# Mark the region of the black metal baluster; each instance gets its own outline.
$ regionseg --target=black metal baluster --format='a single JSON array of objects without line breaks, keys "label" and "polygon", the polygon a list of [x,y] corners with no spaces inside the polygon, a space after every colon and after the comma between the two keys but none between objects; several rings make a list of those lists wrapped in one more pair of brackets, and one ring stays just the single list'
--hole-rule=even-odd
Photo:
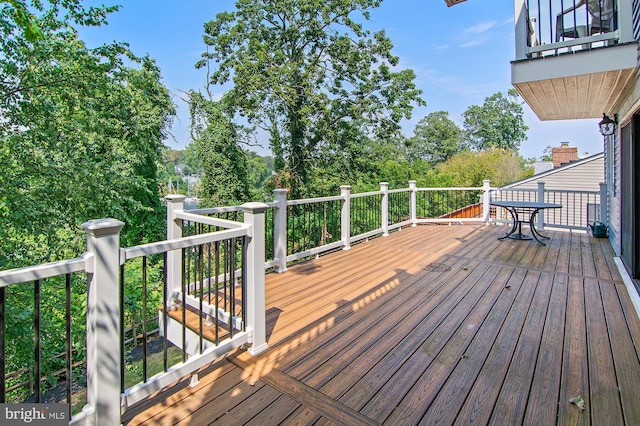
[{"label": "black metal baluster", "polygon": [[119,320],[120,322],[120,361],[121,365],[120,378],[120,388],[121,392],[124,392],[125,380],[125,373],[126,369],[125,364],[125,330],[124,326],[125,308],[125,266],[123,263],[120,267],[119,288],[119,294],[120,316]]},{"label": "black metal baluster", "polygon": [[0,403],[6,403],[6,356],[5,352],[6,348],[6,287],[0,287],[0,355],[2,358],[2,362],[0,362]]},{"label": "black metal baluster", "polygon": [[229,240],[230,252],[230,276],[229,280],[230,286],[230,304],[229,309],[230,315],[229,322],[230,338],[234,338],[234,319],[236,315],[236,311],[235,284],[235,271],[236,245],[236,238],[232,238],[234,239]]},{"label": "black metal baluster", "polygon": [[211,281],[211,266],[212,248],[212,244],[208,242],[207,249],[207,286],[208,304],[211,305],[211,296],[212,292]]},{"label": "black metal baluster", "polygon": [[163,331],[164,329],[163,338],[163,370],[164,372],[168,371],[168,304],[168,291],[167,287],[168,285],[167,272],[168,252],[164,252],[163,255],[163,307],[162,311]]},{"label": "black metal baluster", "polygon": [[228,240],[224,240],[222,246],[223,244],[223,277],[222,275],[223,283],[223,308],[225,311],[228,310],[229,303],[228,296],[228,269],[229,253]]},{"label": "black metal baluster", "polygon": [[291,207],[291,247],[290,252],[291,254],[295,253],[295,250],[294,243],[296,240],[296,232],[297,210],[297,206],[295,205]]},{"label": "black metal baluster", "polygon": [[220,242],[216,240],[215,245],[215,266],[214,264],[215,272],[215,282],[214,280],[215,288],[215,302],[214,304],[215,308],[214,312],[215,320],[215,341],[216,345],[219,344],[219,326],[218,328],[219,320],[219,285],[220,263]]},{"label": "black metal baluster", "polygon": [[242,285],[241,289],[242,317],[242,331],[246,331],[246,321],[247,309],[246,305],[247,283],[247,253],[248,237],[242,237],[241,243],[243,247],[241,258],[242,264],[242,272],[241,281]]},{"label": "black metal baluster", "polygon": [[197,280],[199,284],[199,345],[200,353],[204,352],[203,351],[203,308],[204,286],[204,271],[203,246],[202,244],[198,246],[198,264],[199,280]]},{"label": "black metal baluster", "polygon": [[67,274],[65,278],[65,320],[66,342],[66,385],[67,403],[69,406],[69,413],[72,413],[72,351],[71,328],[72,315],[71,314],[71,274]]},{"label": "black metal baluster", "polygon": [[[147,344],[147,316],[148,318],[147,309],[147,256],[143,256],[142,260],[142,326],[143,348],[142,346],[143,354],[143,383],[147,382],[148,375]],[[134,323],[134,330],[133,328],[134,338],[136,332]]]},{"label": "black metal baluster", "polygon": [[183,248],[182,251],[182,276],[181,280],[182,302],[182,358],[183,362],[186,362],[186,298],[186,287],[188,284],[189,265],[185,265],[189,260],[189,256],[188,252],[189,248]]},{"label": "black metal baluster", "polygon": [[303,247],[303,250],[310,250],[313,246],[313,235],[314,235],[312,227],[312,216],[314,204],[305,204],[303,207],[305,212],[303,221],[304,229],[304,233],[302,236],[305,240],[305,247]]},{"label": "black metal baluster", "polygon": [[41,330],[40,311],[40,280],[34,280],[34,322],[35,344],[35,380],[36,384],[35,391],[35,402],[40,404],[41,400],[40,390],[41,392],[41,358],[40,335]]}]

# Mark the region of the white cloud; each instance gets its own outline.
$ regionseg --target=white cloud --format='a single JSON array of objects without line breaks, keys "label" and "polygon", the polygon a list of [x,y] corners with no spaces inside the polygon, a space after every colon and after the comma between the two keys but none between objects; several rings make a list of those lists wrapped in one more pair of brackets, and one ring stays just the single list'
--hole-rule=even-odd
[{"label": "white cloud", "polygon": [[489,21],[485,22],[482,22],[475,25],[466,29],[463,33],[466,34],[481,34],[485,33],[496,26],[496,21]]},{"label": "white cloud", "polygon": [[478,46],[483,44],[488,40],[487,37],[481,37],[477,38],[461,44],[460,47],[465,48],[471,47]]}]

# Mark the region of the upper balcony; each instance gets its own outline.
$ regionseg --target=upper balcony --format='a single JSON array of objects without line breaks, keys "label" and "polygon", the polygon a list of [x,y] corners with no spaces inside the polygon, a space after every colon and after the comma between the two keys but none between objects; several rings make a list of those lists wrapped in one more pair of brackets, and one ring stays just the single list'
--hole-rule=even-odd
[{"label": "upper balcony", "polygon": [[638,62],[637,33],[634,27],[632,0],[550,0],[539,2],[524,0],[515,0],[515,25],[516,57],[512,64],[512,83],[535,113],[542,120],[579,119],[601,117],[603,112],[616,111],[628,87],[633,81]]}]

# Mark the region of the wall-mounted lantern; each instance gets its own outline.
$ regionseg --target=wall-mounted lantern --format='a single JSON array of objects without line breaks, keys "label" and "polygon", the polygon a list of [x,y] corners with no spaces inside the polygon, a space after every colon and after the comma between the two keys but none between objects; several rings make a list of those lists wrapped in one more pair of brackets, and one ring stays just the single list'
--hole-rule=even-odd
[{"label": "wall-mounted lantern", "polygon": [[614,134],[617,121],[617,116],[618,115],[614,114],[614,119],[612,119],[603,112],[603,119],[599,122],[599,126],[600,132],[603,136],[610,136]]}]

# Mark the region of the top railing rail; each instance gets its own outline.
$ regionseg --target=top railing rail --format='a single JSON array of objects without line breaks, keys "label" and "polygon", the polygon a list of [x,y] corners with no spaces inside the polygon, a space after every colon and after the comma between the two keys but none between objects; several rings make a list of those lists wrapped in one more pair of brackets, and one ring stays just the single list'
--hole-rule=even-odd
[{"label": "top railing rail", "polygon": [[88,255],[73,259],[65,260],[32,266],[8,270],[4,271],[0,271],[0,287],[6,287],[13,284],[20,284],[59,276],[69,274],[85,271]]}]

